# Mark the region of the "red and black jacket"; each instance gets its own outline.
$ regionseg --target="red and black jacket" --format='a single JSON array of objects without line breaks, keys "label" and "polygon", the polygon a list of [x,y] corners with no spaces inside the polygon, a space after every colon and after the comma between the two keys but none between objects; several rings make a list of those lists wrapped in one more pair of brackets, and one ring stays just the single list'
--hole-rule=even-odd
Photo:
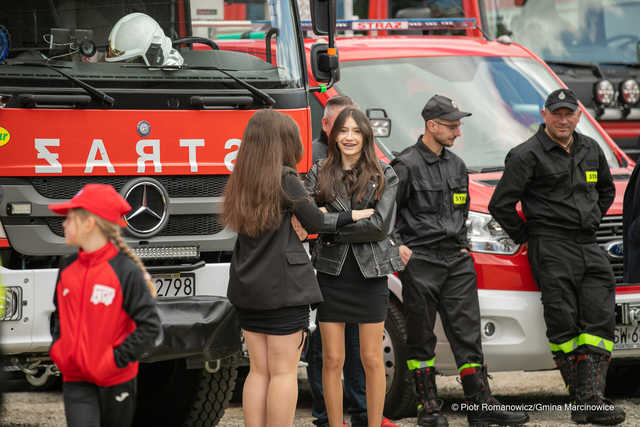
[{"label": "red and black jacket", "polygon": [[161,332],[161,326],[154,299],[150,295],[139,267],[111,243],[107,243],[103,248],[90,253],[80,250],[78,254],[66,259],[61,266],[54,296],[55,310],[52,321],[52,332],[53,341],[50,351],[51,358],[59,368],[65,382],[89,382],[105,387],[128,381],[135,377],[138,371],[138,361],[145,351],[152,347]]}]

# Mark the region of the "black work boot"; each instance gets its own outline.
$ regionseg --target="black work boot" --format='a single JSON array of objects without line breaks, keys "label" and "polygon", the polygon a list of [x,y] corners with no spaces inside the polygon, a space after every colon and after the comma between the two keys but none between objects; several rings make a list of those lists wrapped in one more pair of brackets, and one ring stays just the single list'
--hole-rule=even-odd
[{"label": "black work boot", "polygon": [[576,411],[580,413],[581,424],[589,423],[603,425],[615,425],[621,423],[625,420],[626,415],[623,409],[615,407],[612,401],[604,398],[604,391],[606,383],[606,376],[610,360],[610,356],[602,354],[585,354],[576,356],[577,362],[576,399],[578,407]]},{"label": "black work boot", "polygon": [[582,424],[587,423],[585,411],[579,411],[572,408],[576,405],[576,396],[575,392],[576,388],[577,374],[576,355],[572,353],[567,354],[563,353],[556,353],[554,356],[555,363],[559,369],[567,390],[570,396],[570,402],[572,406],[571,415],[571,420],[578,424]]},{"label": "black work boot", "polygon": [[447,427],[448,423],[441,411],[441,404],[437,399],[437,390],[435,380],[435,370],[432,366],[413,370],[413,374],[415,383],[415,390],[418,402],[417,417],[417,425],[421,427]]},{"label": "black work boot", "polygon": [[512,426],[518,426],[525,423],[529,420],[529,415],[523,412],[508,411],[500,409],[500,402],[492,396],[487,377],[486,365],[482,367],[474,367],[474,372],[462,376],[461,379],[466,401],[469,407],[474,407],[478,409],[467,411],[467,417],[468,421],[471,426],[487,426],[491,425]]}]

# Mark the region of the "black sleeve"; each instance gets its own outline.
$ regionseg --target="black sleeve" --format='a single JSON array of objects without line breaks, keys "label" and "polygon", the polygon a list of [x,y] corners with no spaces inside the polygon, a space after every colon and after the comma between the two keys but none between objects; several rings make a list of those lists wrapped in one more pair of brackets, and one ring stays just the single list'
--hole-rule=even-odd
[{"label": "black sleeve", "polygon": [[522,243],[528,240],[526,226],[526,222],[521,218],[516,209],[516,205],[521,199],[523,194],[533,175],[533,166],[524,161],[515,153],[509,152],[505,160],[505,169],[502,177],[496,187],[488,208],[490,212],[495,219],[516,243]]},{"label": "black sleeve", "polygon": [[155,301],[151,295],[145,282],[142,271],[135,265],[130,263],[124,275],[124,280],[121,284],[123,295],[123,308],[136,324],[136,328],[118,347],[114,348],[114,357],[117,366],[121,368],[132,362],[138,361],[146,351],[152,347],[161,333],[161,322],[157,310]]},{"label": "black sleeve", "polygon": [[283,186],[285,193],[289,196],[292,201],[292,208],[293,212],[303,226],[310,234],[336,232],[339,213],[325,213],[320,210],[305,189],[299,178],[294,174],[285,174],[283,178]]},{"label": "black sleeve", "polygon": [[383,240],[391,234],[395,225],[396,203],[398,180],[393,168],[388,168],[385,172],[385,182],[381,197],[375,204],[375,213],[370,217],[339,228],[336,234],[335,242],[352,243],[358,243]]},{"label": "black sleeve", "polygon": [[599,164],[598,179],[596,186],[599,196],[598,203],[602,216],[605,216],[608,210],[615,198],[615,187],[608,163],[605,156],[600,147],[596,145],[599,156]]},{"label": "black sleeve", "polygon": [[[410,180],[408,167],[400,161],[396,161],[391,163],[392,166],[398,179],[398,182],[396,196],[396,209],[400,212],[401,210],[406,208],[410,193],[410,189],[409,180]],[[394,224],[394,229],[391,236],[397,245],[402,245],[403,243],[400,234]]]}]

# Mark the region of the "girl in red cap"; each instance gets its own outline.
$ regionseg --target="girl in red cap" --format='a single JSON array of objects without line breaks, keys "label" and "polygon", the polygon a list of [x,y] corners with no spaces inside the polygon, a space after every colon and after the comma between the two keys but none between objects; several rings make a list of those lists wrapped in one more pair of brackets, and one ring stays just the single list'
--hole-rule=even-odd
[{"label": "girl in red cap", "polygon": [[135,409],[138,360],[160,335],[161,327],[154,300],[155,290],[143,265],[123,240],[120,229],[123,215],[130,211],[130,205],[109,185],[88,184],[68,202],[48,206],[56,213],[68,216],[63,224],[67,244],[79,247],[78,253],[63,260],[59,271],[54,299],[55,310],[52,325],[53,343],[50,350],[51,359],[56,363],[63,376],[63,395],[67,422],[70,427],[79,426],[130,426]]}]

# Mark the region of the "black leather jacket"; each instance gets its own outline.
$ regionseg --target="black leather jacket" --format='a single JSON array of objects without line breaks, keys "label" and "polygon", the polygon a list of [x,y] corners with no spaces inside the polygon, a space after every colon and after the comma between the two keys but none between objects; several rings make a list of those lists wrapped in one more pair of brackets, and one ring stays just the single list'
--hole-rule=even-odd
[{"label": "black leather jacket", "polygon": [[[403,267],[396,243],[389,237],[395,222],[395,203],[398,179],[393,169],[384,162],[380,162],[385,176],[385,184],[380,200],[374,200],[373,196],[376,189],[374,181],[369,184],[368,192],[360,203],[346,197],[346,189],[342,195],[325,207],[330,212],[338,212],[374,208],[376,212],[369,218],[339,227],[336,233],[326,234],[320,234],[317,244],[313,245],[312,258],[313,265],[317,271],[336,276],[340,274],[350,245],[362,273],[366,278],[383,277],[388,274],[401,270]],[[313,194],[317,185],[317,177],[320,162],[316,162],[307,175],[305,181],[308,190]]]}]

